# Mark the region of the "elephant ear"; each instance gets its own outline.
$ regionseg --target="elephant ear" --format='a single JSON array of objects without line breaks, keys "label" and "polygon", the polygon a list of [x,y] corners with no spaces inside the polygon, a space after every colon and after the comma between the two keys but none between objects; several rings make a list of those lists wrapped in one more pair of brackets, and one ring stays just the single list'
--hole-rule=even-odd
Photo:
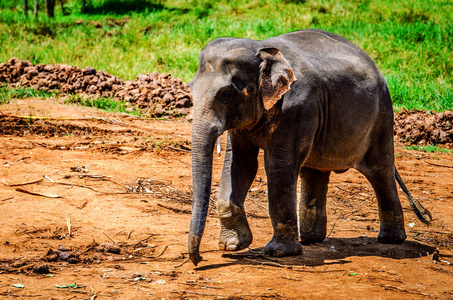
[{"label": "elephant ear", "polygon": [[290,88],[291,84],[296,80],[294,73],[289,63],[277,49],[273,48],[263,48],[257,52],[256,56],[261,59],[259,81],[259,90],[265,109],[268,110],[272,108]]}]

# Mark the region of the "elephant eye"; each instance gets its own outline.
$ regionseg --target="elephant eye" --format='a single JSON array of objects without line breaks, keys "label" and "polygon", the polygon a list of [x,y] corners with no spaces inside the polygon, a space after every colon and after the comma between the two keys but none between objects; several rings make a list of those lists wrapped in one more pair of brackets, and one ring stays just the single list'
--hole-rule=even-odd
[{"label": "elephant eye", "polygon": [[224,104],[226,104],[230,102],[232,100],[233,94],[230,90],[224,90],[220,92],[218,98],[217,96],[218,101]]}]

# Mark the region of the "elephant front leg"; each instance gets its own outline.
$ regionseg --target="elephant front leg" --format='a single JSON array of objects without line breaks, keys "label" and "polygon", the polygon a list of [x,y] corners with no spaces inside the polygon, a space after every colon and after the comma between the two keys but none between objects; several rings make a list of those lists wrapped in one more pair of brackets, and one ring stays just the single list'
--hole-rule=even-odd
[{"label": "elephant front leg", "polygon": [[302,244],[310,244],[320,242],[322,242],[326,236],[327,215],[326,212],[326,197],[330,173],[331,172],[324,172],[312,169],[306,167],[302,167],[300,172],[301,184],[301,197],[299,205],[299,223],[300,237]]},{"label": "elephant front leg", "polygon": [[265,247],[264,251],[267,254],[279,257],[302,254],[302,248],[298,236],[296,195],[297,173],[295,165],[288,164],[280,159],[274,160],[266,157],[266,169],[268,181],[269,212],[271,219],[274,232],[272,239]]},{"label": "elephant front leg", "polygon": [[217,203],[218,212],[221,226],[219,240],[219,249],[233,251],[244,249],[252,243],[252,234],[246,216],[244,208],[244,201],[248,191],[256,175],[258,165],[257,158],[259,149],[248,143],[248,141],[232,133],[228,133],[227,147],[220,185],[219,195]]}]

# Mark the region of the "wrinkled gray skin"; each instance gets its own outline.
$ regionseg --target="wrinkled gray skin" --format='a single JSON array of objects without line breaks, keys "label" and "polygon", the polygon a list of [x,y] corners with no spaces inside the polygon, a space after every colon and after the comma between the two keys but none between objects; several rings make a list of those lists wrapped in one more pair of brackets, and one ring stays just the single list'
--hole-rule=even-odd
[{"label": "wrinkled gray skin", "polygon": [[[218,200],[218,211],[221,223],[219,247],[225,250],[239,250],[248,247],[253,240],[244,209],[244,200],[257,172],[257,157],[259,149],[264,149],[264,160],[268,183],[269,212],[274,232],[272,239],[265,247],[265,253],[276,256],[298,255],[302,252],[301,243],[321,242],[326,236],[326,194],[331,171],[341,172],[351,168],[357,169],[368,179],[375,191],[379,208],[380,228],[378,241],[382,243],[402,243],[406,237],[403,220],[403,214],[395,182],[392,103],[386,82],[375,64],[361,49],[342,37],[320,30],[304,30],[260,41],[228,38],[217,39],[209,43],[200,55],[199,68],[192,84],[194,115],[192,136],[193,208],[189,236],[189,255],[195,266],[200,261],[199,246],[206,220],[211,185],[213,149],[218,136],[228,129],[227,147]],[[301,198],[297,215],[296,195],[298,175],[301,181]]]}]

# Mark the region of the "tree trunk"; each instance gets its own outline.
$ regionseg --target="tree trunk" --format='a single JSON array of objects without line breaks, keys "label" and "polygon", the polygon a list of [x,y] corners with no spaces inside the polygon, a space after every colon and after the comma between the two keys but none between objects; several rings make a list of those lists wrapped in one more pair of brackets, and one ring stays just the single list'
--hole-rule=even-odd
[{"label": "tree trunk", "polygon": [[34,11],[35,18],[39,17],[38,16],[39,4],[39,0],[35,0],[35,4]]},{"label": "tree trunk", "polygon": [[46,0],[46,6],[47,14],[49,18],[54,18],[54,14],[55,0]]},{"label": "tree trunk", "polygon": [[24,0],[24,8],[25,16],[28,17],[28,0]]},{"label": "tree trunk", "polygon": [[63,16],[65,15],[64,6],[64,0],[60,0],[61,8],[61,9]]},{"label": "tree trunk", "polygon": [[82,0],[82,14],[85,14],[86,12],[86,0]]}]

